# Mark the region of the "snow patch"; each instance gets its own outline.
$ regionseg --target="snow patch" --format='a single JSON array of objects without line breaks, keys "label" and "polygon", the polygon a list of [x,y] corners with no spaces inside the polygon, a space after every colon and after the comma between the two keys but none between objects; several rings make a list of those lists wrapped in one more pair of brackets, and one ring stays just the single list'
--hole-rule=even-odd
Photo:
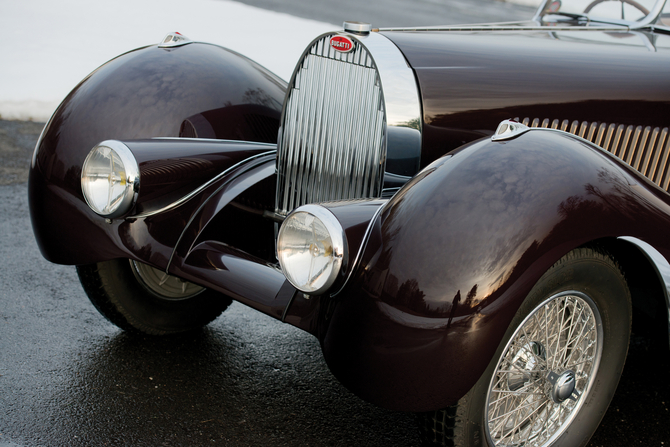
[{"label": "snow patch", "polygon": [[193,40],[215,43],[243,54],[285,79],[290,78],[295,65],[307,45],[321,33],[342,28],[340,26],[291,16],[225,0],[193,0],[186,2],[179,0],[115,0],[111,3],[86,0],[31,0],[19,1],[1,0],[0,28],[8,38],[0,49],[0,58],[3,62],[0,72],[0,116],[4,119],[46,121],[61,101],[82,79],[99,66],[118,55],[133,49],[159,42],[169,32],[177,31]]}]

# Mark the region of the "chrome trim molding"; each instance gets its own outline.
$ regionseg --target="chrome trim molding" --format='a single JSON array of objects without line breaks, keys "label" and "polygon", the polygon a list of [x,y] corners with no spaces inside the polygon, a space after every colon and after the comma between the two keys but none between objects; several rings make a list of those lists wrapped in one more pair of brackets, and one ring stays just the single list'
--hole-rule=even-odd
[{"label": "chrome trim molding", "polygon": [[531,128],[545,128],[565,131],[585,139],[601,147],[621,159],[664,190],[670,191],[670,127],[656,128],[620,124],[580,121],[541,119],[537,118],[531,119],[527,117],[522,120],[514,119]]},{"label": "chrome trim molding", "polygon": [[452,26],[433,26],[402,28],[380,28],[372,31],[385,32],[427,32],[442,31],[465,32],[490,31],[545,31],[550,32],[577,31],[623,32],[631,30],[632,27],[625,25],[610,25],[606,26],[593,24],[585,26],[545,26],[533,24],[524,25],[517,22],[512,22],[508,23],[502,23],[480,24]]},{"label": "chrome trim molding", "polygon": [[668,331],[668,340],[670,344],[670,264],[666,258],[651,245],[635,237],[624,236],[617,238],[637,246],[654,266],[656,270],[659,279],[663,285],[667,311]]},{"label": "chrome trim molding", "polygon": [[[388,38],[376,33],[366,35],[343,33],[327,33],[314,40],[305,52],[292,77],[283,110],[278,142],[276,213],[286,215],[297,207],[308,203],[357,198],[376,198],[381,196],[387,157],[395,151],[410,151],[420,158],[421,140],[421,113],[418,87],[412,71],[398,48]],[[342,53],[330,47],[329,42],[332,36],[344,36],[354,43],[355,48],[350,53]]]},{"label": "chrome trim molding", "polygon": [[348,283],[359,263],[363,253],[367,246],[368,241],[374,224],[388,203],[388,199],[383,203],[381,204],[375,213],[372,217],[369,223],[356,256],[353,262],[348,266],[349,270],[348,274],[341,287],[335,292],[330,295],[332,297],[336,296],[343,291]]},{"label": "chrome trim molding", "polygon": [[239,162],[223,171],[185,196],[174,202],[158,210],[148,212],[126,217],[126,219],[133,219],[149,217],[155,215],[171,210],[178,207],[205,189],[209,186],[228,174],[230,172],[240,166],[252,160],[277,153],[275,150],[257,154]]},{"label": "chrome trim molding", "polygon": [[227,143],[231,143],[243,145],[264,146],[272,147],[276,147],[276,144],[272,143],[250,141],[240,140],[220,139],[195,137],[152,137],[151,140],[172,140],[187,141],[208,142]]}]

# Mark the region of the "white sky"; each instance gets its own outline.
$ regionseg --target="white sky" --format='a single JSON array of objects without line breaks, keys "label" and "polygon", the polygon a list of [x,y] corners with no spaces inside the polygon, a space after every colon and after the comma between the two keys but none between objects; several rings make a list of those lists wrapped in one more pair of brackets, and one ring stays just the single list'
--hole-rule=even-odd
[{"label": "white sky", "polygon": [[324,32],[340,28],[342,24],[336,25],[303,19],[224,0],[37,0],[0,0],[0,28],[4,37],[0,50],[0,116],[4,119],[16,119],[46,121],[60,102],[79,81],[96,68],[117,55],[135,48],[158,42],[169,32],[177,31],[193,40],[213,43],[232,49],[249,57],[285,79],[289,78],[298,59],[311,40]]}]

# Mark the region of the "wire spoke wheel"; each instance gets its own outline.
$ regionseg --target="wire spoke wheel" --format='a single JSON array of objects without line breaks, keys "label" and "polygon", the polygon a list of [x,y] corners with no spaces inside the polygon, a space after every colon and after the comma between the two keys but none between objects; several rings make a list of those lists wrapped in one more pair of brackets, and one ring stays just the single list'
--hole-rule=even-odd
[{"label": "wire spoke wheel", "polygon": [[600,314],[593,300],[582,292],[568,291],[550,297],[535,308],[518,327],[508,342],[491,378],[486,404],[487,418],[486,429],[490,444],[497,446],[548,446],[566,430],[583,404],[583,396],[587,396],[594,381],[602,354],[603,334]]},{"label": "wire spoke wheel", "polygon": [[630,334],[632,313],[630,293],[626,279],[616,260],[605,248],[597,245],[577,248],[566,254],[542,275],[517,309],[486,368],[471,389],[452,406],[420,414],[417,419],[422,437],[427,444],[455,447],[562,447],[585,446],[600,422],[615,392],[625,362]]}]

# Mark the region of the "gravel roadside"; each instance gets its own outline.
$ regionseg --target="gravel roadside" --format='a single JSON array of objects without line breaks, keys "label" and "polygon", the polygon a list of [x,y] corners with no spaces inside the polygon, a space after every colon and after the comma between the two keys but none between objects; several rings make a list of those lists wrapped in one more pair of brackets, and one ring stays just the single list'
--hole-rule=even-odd
[{"label": "gravel roadside", "polygon": [[0,185],[8,185],[27,182],[28,178],[28,172],[35,144],[45,124],[41,123],[26,121],[9,121],[0,119]]}]

